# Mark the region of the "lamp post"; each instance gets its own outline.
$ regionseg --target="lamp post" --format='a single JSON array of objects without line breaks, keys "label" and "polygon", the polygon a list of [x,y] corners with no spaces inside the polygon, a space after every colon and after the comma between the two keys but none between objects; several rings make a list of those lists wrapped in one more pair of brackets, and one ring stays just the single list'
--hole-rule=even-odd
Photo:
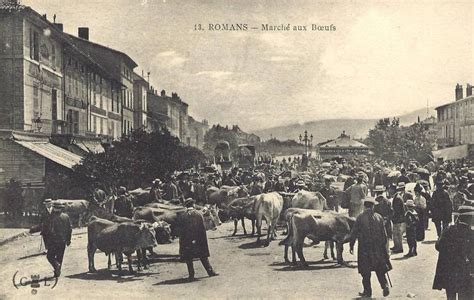
[{"label": "lamp post", "polygon": [[304,131],[304,135],[303,137],[300,133],[299,138],[300,143],[304,142],[305,148],[305,155],[308,156],[308,150],[311,149],[312,145],[313,137],[312,133],[309,137],[307,130]]}]

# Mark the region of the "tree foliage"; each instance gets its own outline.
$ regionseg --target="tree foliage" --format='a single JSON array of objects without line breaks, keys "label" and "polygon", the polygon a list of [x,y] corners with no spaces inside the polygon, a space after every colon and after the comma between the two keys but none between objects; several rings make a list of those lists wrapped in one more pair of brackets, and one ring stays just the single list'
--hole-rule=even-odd
[{"label": "tree foliage", "polygon": [[393,161],[414,159],[425,163],[431,159],[431,152],[434,148],[435,144],[435,137],[422,122],[418,122],[408,127],[400,126],[399,119],[395,118],[391,120],[387,118],[379,120],[373,129],[370,129],[367,139],[364,141],[371,147],[376,157],[382,159],[389,161]]},{"label": "tree foliage", "polygon": [[273,138],[266,141],[258,143],[256,146],[257,152],[268,152],[274,155],[293,155],[299,153],[304,153],[304,146],[294,140],[281,141],[275,138]]},{"label": "tree foliage", "polygon": [[140,130],[136,130],[129,135],[114,143],[103,153],[87,155],[81,164],[75,167],[74,172],[74,180],[85,189],[91,190],[95,184],[99,184],[106,188],[122,185],[132,188],[143,186],[149,186],[153,179],[157,178],[161,178],[177,170],[183,170],[196,166],[205,160],[204,154],[198,149],[184,145],[167,131],[157,131],[150,133]]}]

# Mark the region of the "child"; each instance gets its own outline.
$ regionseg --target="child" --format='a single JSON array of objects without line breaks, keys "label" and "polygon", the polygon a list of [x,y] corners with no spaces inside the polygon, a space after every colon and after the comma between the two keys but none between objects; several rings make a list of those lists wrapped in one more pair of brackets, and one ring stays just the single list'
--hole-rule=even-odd
[{"label": "child", "polygon": [[417,255],[417,251],[416,249],[417,245],[416,238],[416,233],[418,220],[418,216],[415,210],[415,205],[414,201],[410,199],[406,201],[405,205],[407,208],[405,215],[406,231],[406,235],[409,251],[404,257],[412,257]]}]

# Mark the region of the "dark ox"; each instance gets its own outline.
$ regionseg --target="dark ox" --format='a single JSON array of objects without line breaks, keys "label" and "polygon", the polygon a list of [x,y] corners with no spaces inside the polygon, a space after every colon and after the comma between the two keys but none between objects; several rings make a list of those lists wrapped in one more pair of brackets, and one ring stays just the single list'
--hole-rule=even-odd
[{"label": "dark ox", "polygon": [[303,254],[303,249],[304,239],[307,237],[317,244],[321,241],[333,241],[336,243],[337,257],[338,264],[344,264],[343,255],[343,242],[346,235],[349,234],[355,223],[355,219],[338,213],[329,211],[323,212],[315,210],[296,209],[288,212],[288,216],[290,225],[288,236],[280,244],[285,244],[285,254],[284,252],[285,261],[289,263],[288,256],[288,246],[292,246],[292,262],[296,265],[296,260],[295,251],[304,267],[308,266]]},{"label": "dark ox", "polygon": [[211,187],[206,190],[207,199],[207,203],[211,205],[215,205],[219,208],[223,208],[227,206],[233,200],[237,198],[241,198],[245,197],[249,195],[247,188],[244,186],[222,186],[221,188]]},{"label": "dark ox", "polygon": [[255,225],[256,217],[254,209],[257,196],[249,196],[251,197],[237,198],[230,202],[228,206],[224,209],[224,213],[227,218],[234,220],[234,231],[232,236],[236,235],[238,222],[240,219],[244,231],[244,235],[247,235],[247,231],[246,231],[244,219],[246,218],[251,220],[252,226],[252,231],[251,235],[253,236],[255,233]]},{"label": "dark ox", "polygon": [[138,224],[128,222],[120,223],[116,223],[108,220],[92,217],[88,226],[88,243],[87,248],[89,264],[89,272],[96,272],[94,261],[94,254],[98,248],[107,255],[114,253],[119,260],[117,264],[119,269],[119,273],[122,274],[121,263],[122,252],[127,256],[128,264],[130,273],[134,273],[132,266],[132,261],[131,254],[137,250],[144,248],[153,247],[156,245],[155,232],[154,227],[146,223]]},{"label": "dark ox", "polygon": [[[178,216],[186,211],[186,208],[182,207],[175,207],[171,209],[158,208],[152,207],[138,207],[134,209],[134,214],[133,218],[136,220],[144,220],[148,222],[153,223],[161,221],[165,221],[166,223],[170,224],[171,228],[171,236],[175,237],[179,235],[179,220]],[[196,209],[200,210],[203,216],[206,230],[215,230],[218,224],[218,218],[217,220],[216,215],[215,209],[204,206],[199,209],[196,206]]]}]

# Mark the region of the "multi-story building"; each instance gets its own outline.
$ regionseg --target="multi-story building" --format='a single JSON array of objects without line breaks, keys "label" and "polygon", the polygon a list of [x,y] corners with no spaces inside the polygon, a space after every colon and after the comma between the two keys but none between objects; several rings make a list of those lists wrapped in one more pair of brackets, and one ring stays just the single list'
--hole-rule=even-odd
[{"label": "multi-story building", "polygon": [[[89,40],[89,29],[83,26],[79,31],[78,37],[69,35],[77,47],[89,55],[94,61],[100,61],[100,65],[121,85],[120,100],[121,105],[120,109],[117,113],[121,115],[121,131],[122,135],[128,134],[134,127],[134,94],[133,90],[134,86],[134,76],[133,70],[138,64],[126,54],[120,51],[95,43]],[[101,115],[104,111],[94,109],[94,116],[97,118],[91,120],[91,125],[100,131],[103,124],[97,122],[102,122]],[[113,95],[118,98],[118,93]]]},{"label": "multi-story building", "polygon": [[[446,160],[451,159],[459,159],[467,157],[473,157],[470,144],[474,144],[474,97],[472,94],[473,87],[467,83],[466,94],[464,98],[462,85],[457,84],[455,90],[455,101],[443,105],[436,108],[437,112],[437,124],[438,134],[437,145],[440,150],[433,152],[437,158]],[[450,150],[441,151],[445,148]]]},{"label": "multi-story building", "polygon": [[179,138],[181,142],[190,145],[191,143],[191,139],[188,132],[188,104],[181,100],[177,93],[172,93],[171,97],[167,95],[165,90],[161,91],[160,95],[151,87],[148,93],[148,117],[150,120],[150,128],[154,129],[166,127],[170,132],[173,135]]},{"label": "multi-story building", "polygon": [[[50,143],[51,135],[64,133],[66,120],[64,100],[64,67],[63,50],[71,46],[69,39],[64,35],[60,27],[50,23],[47,19],[28,7],[9,2],[0,4],[0,74],[0,164],[1,168],[0,177],[0,182],[4,183],[11,178],[19,179],[24,183],[43,184],[48,171],[59,166],[71,168],[80,161],[81,157],[75,154]],[[82,59],[87,55],[74,49],[76,55]]]},{"label": "multi-story building", "polygon": [[141,128],[148,131],[151,129],[148,126],[147,105],[148,93],[149,85],[147,81],[141,76],[133,72],[134,82],[133,92],[134,96],[133,98],[134,100],[134,121],[133,128],[137,129]]},{"label": "multi-story building", "polygon": [[193,117],[189,116],[188,123],[188,130],[190,141],[190,145],[199,149],[203,149],[204,143],[204,137],[209,128],[209,125],[207,120],[203,120],[202,122],[196,121]]}]

